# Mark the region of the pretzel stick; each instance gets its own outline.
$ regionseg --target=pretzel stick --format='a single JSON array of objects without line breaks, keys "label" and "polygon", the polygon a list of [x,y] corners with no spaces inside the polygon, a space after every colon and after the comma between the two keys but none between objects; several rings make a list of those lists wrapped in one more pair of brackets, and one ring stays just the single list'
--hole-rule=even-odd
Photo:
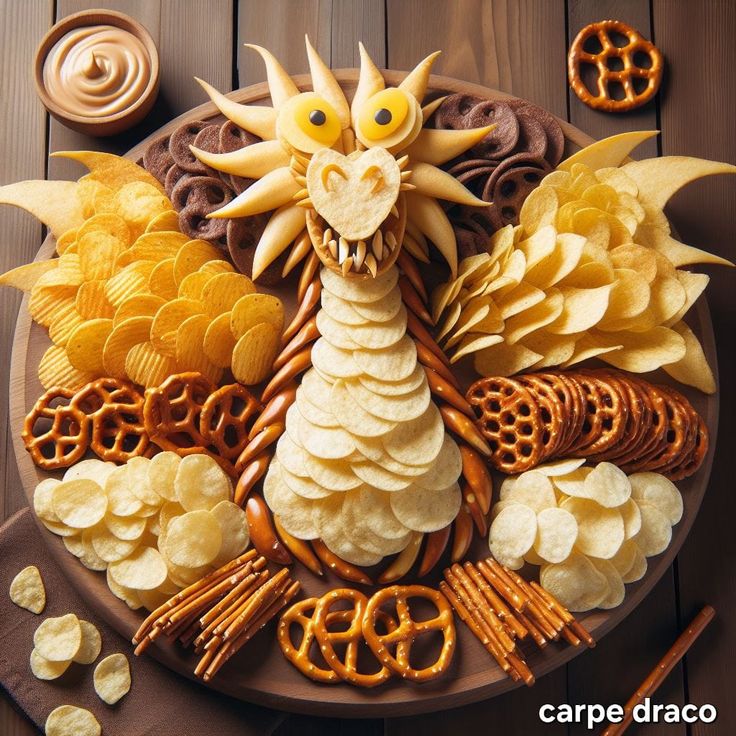
[{"label": "pretzel stick", "polygon": [[715,614],[713,607],[706,605],[697,615],[680,635],[672,646],[646,678],[624,706],[624,718],[619,724],[609,724],[601,736],[619,736],[624,733],[633,720],[633,711],[635,707],[655,692],[676,665],[680,661],[713,618]]},{"label": "pretzel stick", "polygon": [[[274,590],[278,588],[288,576],[289,572],[287,568],[282,568],[275,576],[259,589],[256,592],[239,612],[220,626],[225,626],[222,634],[224,639],[229,639],[237,635],[248,622],[254,613],[267,597],[271,596]],[[216,633],[221,633],[217,629]]]},{"label": "pretzel stick", "polygon": [[526,605],[526,598],[510,586],[507,580],[500,578],[495,569],[491,569],[485,561],[479,561],[477,564],[478,569],[485,578],[512,607],[516,611],[521,614],[524,610]]},{"label": "pretzel stick", "polygon": [[532,581],[531,586],[540,596],[546,603],[550,607],[565,621],[566,625],[572,632],[576,636],[586,644],[590,648],[595,647],[596,642],[589,633],[562,604],[536,582]]},{"label": "pretzel stick", "polygon": [[514,571],[509,571],[509,574],[517,585],[529,598],[528,613],[532,614],[543,629],[551,632],[550,638],[557,640],[561,632],[565,625],[563,620],[547,607],[544,602],[525,580]]}]

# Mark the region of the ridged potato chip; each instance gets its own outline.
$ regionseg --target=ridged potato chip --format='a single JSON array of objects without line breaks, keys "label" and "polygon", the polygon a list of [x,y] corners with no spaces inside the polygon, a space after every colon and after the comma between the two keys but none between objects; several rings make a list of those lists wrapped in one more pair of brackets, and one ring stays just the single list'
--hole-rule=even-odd
[{"label": "ridged potato chip", "polygon": [[251,279],[241,273],[220,273],[212,276],[203,287],[202,298],[208,314],[213,318],[231,311],[240,298],[254,293],[256,288]]},{"label": "ridged potato chip", "polygon": [[102,730],[99,723],[91,712],[85,709],[70,705],[63,705],[54,709],[47,718],[44,726],[46,736],[101,736]]},{"label": "ridged potato chip", "polygon": [[125,362],[125,371],[129,379],[135,383],[147,387],[158,386],[170,375],[176,371],[177,365],[175,358],[163,354],[150,342],[144,342],[132,347],[127,354]]},{"label": "ridged potato chip", "polygon": [[33,640],[34,646],[40,656],[49,661],[67,661],[72,660],[79,650],[82,638],[82,634],[79,620],[75,614],[70,613],[63,616],[47,618],[38,626],[34,633]]},{"label": "ridged potato chip", "polygon": [[143,292],[147,290],[150,275],[155,265],[153,262],[139,261],[125,267],[107,280],[105,290],[107,298],[111,304],[117,308],[125,299],[134,294]]},{"label": "ridged potato chip", "polygon": [[127,659],[123,653],[114,653],[101,660],[94,670],[93,679],[95,692],[107,705],[114,705],[129,692],[131,685],[130,667]]},{"label": "ridged potato chip", "polygon": [[254,385],[266,379],[270,372],[274,360],[280,348],[280,334],[273,325],[264,322],[249,329],[237,342],[233,351],[232,360],[232,372],[237,381],[246,385]]},{"label": "ridged potato chip", "polygon": [[64,347],[52,345],[46,351],[39,362],[38,373],[39,379],[44,388],[63,387],[72,390],[77,390],[95,378],[94,374],[80,370],[71,365]]},{"label": "ridged potato chip", "polygon": [[175,279],[174,271],[175,259],[171,258],[156,263],[149,276],[148,288],[151,293],[168,301],[175,299],[178,295],[178,285]]},{"label": "ridged potato chip", "polygon": [[148,316],[141,316],[128,318],[114,327],[105,344],[103,352],[103,365],[107,375],[118,378],[127,378],[125,364],[129,351],[136,345],[149,341],[153,318]]},{"label": "ridged potato chip", "polygon": [[115,309],[109,301],[105,292],[105,281],[99,280],[87,281],[80,285],[75,297],[75,309],[82,319],[109,318],[113,318],[115,313]]},{"label": "ridged potato chip", "polygon": [[9,592],[10,600],[18,606],[38,615],[44,610],[46,603],[45,587],[37,566],[27,566],[17,573],[10,585]]},{"label": "ridged potato chip", "polygon": [[232,306],[230,314],[230,329],[236,340],[246,334],[250,328],[265,322],[273,326],[280,335],[283,330],[284,322],[284,312],[282,302],[276,297],[268,294],[256,293],[248,293],[236,301]]},{"label": "ridged potato chip", "polygon": [[81,323],[71,333],[66,345],[67,356],[71,365],[81,371],[100,374],[104,372],[103,352],[106,341],[113,329],[113,321],[109,319],[92,319]]},{"label": "ridged potato chip", "polygon": [[205,306],[203,302],[190,299],[178,298],[164,304],[155,315],[151,326],[150,339],[155,348],[163,354],[172,357],[176,357],[176,343],[177,333],[184,320],[196,315],[205,315]]}]

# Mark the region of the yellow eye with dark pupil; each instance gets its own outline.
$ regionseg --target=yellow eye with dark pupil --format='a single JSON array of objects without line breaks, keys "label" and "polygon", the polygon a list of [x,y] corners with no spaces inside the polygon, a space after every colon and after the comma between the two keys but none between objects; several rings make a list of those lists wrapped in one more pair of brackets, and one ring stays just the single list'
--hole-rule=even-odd
[{"label": "yellow eye with dark pupil", "polygon": [[309,119],[312,124],[316,126],[322,126],[326,121],[326,117],[325,113],[321,110],[312,110],[309,115]]},{"label": "yellow eye with dark pupil", "polygon": [[374,113],[374,118],[375,122],[382,126],[386,125],[390,123],[392,119],[392,115],[390,111],[385,108],[381,108]]}]

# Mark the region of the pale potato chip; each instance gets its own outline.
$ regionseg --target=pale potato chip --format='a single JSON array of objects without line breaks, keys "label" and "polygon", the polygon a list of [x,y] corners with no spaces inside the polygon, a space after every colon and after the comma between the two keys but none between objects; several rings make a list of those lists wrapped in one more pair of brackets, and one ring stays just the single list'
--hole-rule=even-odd
[{"label": "pale potato chip", "polygon": [[183,515],[186,511],[177,501],[168,501],[161,506],[158,519],[160,528],[159,535],[163,533],[171,520],[177,516]]},{"label": "pale potato chip", "polygon": [[79,650],[82,638],[81,628],[77,617],[73,612],[63,616],[46,618],[38,627],[34,633],[33,642],[38,654],[50,661],[67,661],[73,659]]},{"label": "pale potato chip", "polygon": [[641,527],[639,533],[634,537],[634,541],[646,557],[655,556],[665,551],[670,543],[672,535],[672,528],[669,520],[665,513],[652,503],[638,498],[637,503],[641,513]]},{"label": "pale potato chip", "polygon": [[23,265],[6,272],[0,276],[0,286],[9,286],[25,292],[30,292],[32,288],[43,274],[49,271],[54,270],[58,267],[58,263],[55,259],[37,261]]},{"label": "pale potato chip", "polygon": [[341,275],[329,269],[321,269],[320,276],[324,288],[339,297],[348,301],[362,304],[375,302],[383,298],[396,286],[398,279],[398,269],[390,269],[383,274],[373,279],[364,279],[359,281],[346,279]]},{"label": "pale potato chip", "polygon": [[220,252],[216,247],[205,241],[196,239],[198,240],[191,240],[181,247],[175,258],[174,265],[174,279],[177,285],[180,285],[185,276],[199,269],[206,262],[219,259]]},{"label": "pale potato chip", "polygon": [[[516,477],[511,487],[504,490],[503,500],[518,503],[528,507],[536,513],[540,513],[543,509],[555,508],[557,504],[553,485],[547,476],[536,469],[525,472]],[[515,555],[516,558],[524,555]]]},{"label": "pale potato chip", "polygon": [[397,426],[395,422],[379,418],[364,409],[352,398],[343,380],[338,380],[333,385],[331,391],[329,405],[332,414],[340,425],[349,432],[360,437],[376,437],[384,435],[392,430]]},{"label": "pale potato chip", "polygon": [[[341,424],[333,413],[329,402],[320,402],[308,389],[307,383],[303,382],[296,396],[296,405],[301,416],[309,423],[320,427],[329,428],[339,428]],[[313,371],[312,374],[315,375],[317,371]]]},{"label": "pale potato chip", "polygon": [[403,491],[417,479],[411,476],[404,476],[393,473],[378,465],[371,461],[362,461],[360,462],[352,462],[351,467],[356,476],[364,483],[369,486],[379,490],[391,492]]},{"label": "pale potato chip", "polygon": [[445,434],[441,449],[434,462],[424,474],[414,479],[416,484],[426,489],[437,490],[450,486],[458,480],[462,469],[462,458],[458,447],[455,441],[449,434]]},{"label": "pale potato chip", "polygon": [[127,659],[123,653],[115,653],[104,658],[95,668],[93,678],[95,691],[102,700],[109,705],[115,704],[130,691],[131,683],[130,667]]},{"label": "pale potato chip", "polygon": [[237,342],[233,350],[232,359],[232,372],[237,381],[246,385],[253,385],[266,379],[271,371],[272,365],[280,348],[280,334],[273,325],[264,322],[249,329]]},{"label": "pale potato chip", "polygon": [[398,493],[392,493],[390,497],[391,509],[400,523],[414,531],[431,532],[442,528],[453,521],[460,509],[462,498],[459,486],[455,483],[449,487],[438,490],[432,490],[413,485]]},{"label": "pale potato chip", "polygon": [[36,566],[27,566],[17,573],[11,583],[9,590],[10,600],[18,606],[27,610],[35,614],[39,614],[44,610],[46,603],[46,597],[45,588],[41,577],[40,572]]},{"label": "pale potato chip", "polygon": [[103,560],[108,563],[119,561],[129,556],[138,548],[140,541],[140,535],[136,538],[128,540],[119,539],[108,530],[106,526],[101,525],[93,530],[90,539],[93,548],[96,554]]},{"label": "pale potato chip", "polygon": [[683,338],[686,351],[684,356],[678,361],[664,365],[662,369],[676,380],[687,385],[693,386],[707,394],[714,394],[717,388],[714,375],[708,363],[699,341],[690,328],[683,322],[678,322],[672,325],[672,329]]},{"label": "pale potato chip", "polygon": [[108,530],[116,537],[121,540],[130,541],[139,539],[143,533],[146,527],[146,519],[135,516],[117,516],[108,511],[104,519],[104,523]]},{"label": "pale potato chip", "polygon": [[132,493],[128,478],[128,469],[127,465],[122,465],[113,470],[108,477],[105,484],[105,490],[108,500],[108,508],[109,512],[117,516],[127,517],[137,513],[143,506],[143,502]]},{"label": "pale potato chip", "polygon": [[[346,491],[356,488],[363,482],[355,475],[349,462],[338,460],[326,460],[309,455],[300,448],[296,448],[307,456],[304,466],[309,477],[326,490],[333,491]],[[283,467],[287,469],[289,450],[280,453],[279,458],[282,462]],[[290,438],[285,435],[284,439],[291,443]]]},{"label": "pale potato chip", "polygon": [[674,483],[661,474],[652,472],[633,473],[629,478],[632,489],[632,497],[636,502],[645,501],[657,507],[668,519],[670,524],[674,526],[681,520],[683,512],[683,503],[681,494]]},{"label": "pale potato chip", "polygon": [[89,665],[95,661],[101,652],[102,642],[101,636],[97,628],[91,623],[85,620],[80,619],[79,622],[82,634],[82,638],[80,647],[73,659],[74,662],[85,665]]},{"label": "pale potato chip", "polygon": [[568,458],[545,463],[536,467],[535,470],[549,477],[555,477],[568,475],[582,466],[585,462],[585,458]]},{"label": "pale potato chip", "polygon": [[323,290],[320,298],[321,306],[327,313],[331,317],[336,321],[340,322],[347,325],[362,325],[369,321],[356,311],[349,302],[337,297],[328,291]]},{"label": "pale potato chip", "polygon": [[157,496],[168,501],[177,501],[178,497],[175,487],[175,478],[181,459],[179,455],[171,451],[165,451],[159,453],[152,458],[148,464],[148,485]]},{"label": "pale potato chip", "polygon": [[86,479],[93,480],[104,489],[108,476],[118,467],[112,462],[104,462],[96,458],[90,458],[78,462],[71,466],[64,472],[63,479],[65,481],[81,479]]},{"label": "pale potato chip", "polygon": [[177,498],[186,511],[205,510],[209,511],[220,502],[232,500],[232,483],[227,475],[213,458],[203,454],[195,454],[183,458],[177,467],[174,483]]},{"label": "pale potato chip", "polygon": [[332,346],[327,340],[319,339],[313,344],[311,356],[313,367],[322,375],[328,374],[332,379],[343,378],[358,378],[364,375],[353,358],[352,351],[348,351]]},{"label": "pale potato chip", "polygon": [[[356,325],[349,327],[349,337],[361,348],[376,350],[388,349],[399,341],[406,333],[406,323],[407,317],[405,308],[402,304],[399,312],[391,319],[381,324],[378,330],[374,324]],[[339,324],[334,321],[330,319],[332,323]],[[325,336],[329,341],[329,335]]]},{"label": "pale potato chip", "polygon": [[[222,535],[220,525],[216,518],[208,511],[202,510],[195,510],[173,519],[168,524],[162,550],[168,560],[177,565],[192,568],[210,564],[216,557],[222,544]],[[165,576],[156,585],[146,586],[150,589],[156,587],[164,580]],[[139,585],[131,587],[145,587]]]},{"label": "pale potato chip", "polygon": [[132,610],[140,609],[142,605],[138,592],[130,588],[120,585],[111,577],[109,567],[106,574],[106,579],[108,587],[113,594],[114,595],[121,600]]},{"label": "pale potato chip", "polygon": [[[577,539],[578,533],[577,523],[574,516],[563,509],[555,507],[542,509],[537,515],[537,531],[533,546],[533,550],[546,562],[555,563],[563,562],[570,554]],[[523,554],[527,557],[528,553]]]},{"label": "pale potato chip", "polygon": [[345,458],[352,454],[356,449],[353,437],[347,432],[341,428],[327,428],[314,425],[302,417],[297,407],[293,404],[286,413],[286,430],[295,442],[316,457],[327,460],[335,460]]},{"label": "pale potato chip", "polygon": [[524,556],[533,546],[537,532],[537,515],[535,511],[523,505],[516,503],[512,503],[504,507],[491,524],[489,536],[489,544],[492,555],[502,564],[506,564],[506,560],[516,565],[515,561]]},{"label": "pale potato chip", "polygon": [[582,492],[577,495],[590,499],[607,508],[613,508],[618,507],[625,503],[631,496],[631,485],[626,474],[615,465],[608,462],[601,462],[585,477],[582,487]]},{"label": "pale potato chip", "polygon": [[230,368],[233,350],[236,344],[236,340],[231,330],[231,314],[227,312],[217,316],[207,326],[202,345],[203,352],[210,362],[220,368]]},{"label": "pale potato chip", "polygon": [[398,423],[395,428],[381,438],[381,442],[384,449],[394,460],[406,465],[424,466],[435,461],[441,450],[445,439],[445,430],[441,415],[435,404],[430,402],[425,411],[418,417],[409,421]]},{"label": "pale potato chip", "polygon": [[111,578],[120,585],[133,589],[154,589],[163,583],[167,576],[167,569],[165,561],[159,551],[150,547],[140,546],[129,557],[112,563],[108,567]]},{"label": "pale potato chip", "polygon": [[569,496],[582,497],[584,493],[584,482],[588,475],[592,472],[593,468],[589,466],[581,466],[564,475],[554,476],[552,480],[555,486],[564,494]]},{"label": "pale potato chip", "polygon": [[251,279],[241,273],[220,273],[211,277],[204,286],[202,292],[202,300],[206,307],[207,313],[213,318],[231,311],[240,298],[254,293],[256,288]]},{"label": "pale potato chip", "polygon": [[[345,376],[348,378],[357,378],[361,384],[371,391],[383,396],[395,396],[402,395],[414,390],[424,382],[426,374],[423,366],[418,362],[413,372],[406,378],[398,381],[390,380],[380,380],[362,373],[358,370],[357,374],[352,376]],[[321,341],[324,345],[330,345],[325,341]],[[314,358],[314,348],[312,355]]]},{"label": "pale potato chip", "polygon": [[529,368],[544,357],[518,343],[514,345],[508,345],[504,343],[500,343],[486,348],[475,354],[474,361],[475,370],[482,375],[492,375],[509,376]]},{"label": "pale potato chip", "polygon": [[85,709],[70,705],[61,705],[53,710],[46,719],[44,730],[46,736],[100,736],[102,732],[101,726],[93,714]]},{"label": "pale potato chip", "polygon": [[34,511],[39,518],[46,521],[55,522],[61,521],[53,509],[53,504],[52,502],[53,490],[62,482],[55,478],[50,477],[44,479],[38,483],[34,491],[33,500]]},{"label": "pale potato chip", "polygon": [[574,552],[562,563],[543,565],[540,570],[540,585],[572,612],[583,612],[595,608],[609,593],[607,578],[595,567],[588,557],[582,554]]},{"label": "pale potato chip", "polygon": [[573,515],[578,523],[578,537],[575,545],[579,551],[590,556],[608,559],[614,556],[621,546],[625,538],[623,519],[620,513],[617,509],[606,508],[589,499],[571,497],[561,503],[560,507]]},{"label": "pale potato chip", "polygon": [[86,568],[95,571],[103,571],[107,569],[108,563],[100,557],[95,551],[92,542],[93,529],[84,529],[81,534],[78,541],[78,545],[79,549],[77,549],[75,555]]},{"label": "pale potato chip", "polygon": [[398,396],[382,396],[371,391],[359,382],[352,381],[345,384],[349,394],[364,410],[384,420],[395,422],[407,422],[424,414],[430,402],[430,393],[427,381],[422,383],[414,390]]},{"label": "pale potato chip", "polygon": [[332,490],[324,488],[309,477],[298,476],[291,473],[282,465],[280,470],[283,481],[295,494],[305,498],[314,499],[323,498],[332,494]]},{"label": "pale potato chip", "polygon": [[52,661],[41,656],[35,648],[31,651],[30,658],[30,665],[31,671],[36,678],[42,680],[50,681],[58,678],[66,672],[72,660]]},{"label": "pale potato chip", "polygon": [[648,566],[647,560],[639,546],[635,544],[635,554],[634,561],[626,574],[622,575],[622,579],[626,584],[638,581],[643,578],[646,573]]},{"label": "pale potato chip", "polygon": [[637,557],[637,553],[642,554],[633,540],[627,539],[616,554],[610,561],[622,577],[625,577],[628,572],[632,569]]},{"label": "pale potato chip", "polygon": [[222,501],[212,508],[211,512],[220,526],[222,537],[222,543],[217,555],[211,564],[215,567],[221,566],[243,553],[248,547],[250,540],[246,516],[244,510],[236,504],[229,501]]},{"label": "pale potato chip", "polygon": [[686,355],[685,342],[683,337],[673,330],[665,327],[658,326],[644,332],[625,332],[609,333],[610,337],[604,337],[604,333],[595,333],[595,338],[604,343],[622,345],[621,349],[606,354],[601,358],[606,362],[620,369],[636,373],[641,373],[655,370],[661,366],[681,360]]},{"label": "pale potato chip", "polygon": [[599,323],[608,308],[611,286],[606,285],[591,289],[583,289],[571,287],[560,287],[564,300],[564,305],[561,315],[553,322],[547,326],[547,330],[555,334],[568,334],[580,332],[589,329]]},{"label": "pale potato chip", "polygon": [[389,380],[394,381],[403,380],[413,373],[417,364],[417,356],[416,347],[412,339],[408,336],[404,336],[388,351],[376,351],[357,349],[353,351],[353,358],[362,372],[374,378],[385,381]]},{"label": "pale potato chip", "polygon": [[162,499],[152,486],[150,482],[150,476],[149,471],[151,460],[145,457],[131,457],[126,464],[127,468],[127,480],[130,492],[144,504],[157,508],[162,504]]},{"label": "pale potato chip", "polygon": [[641,527],[641,514],[635,498],[630,498],[621,506],[618,509],[622,516],[624,523],[625,536],[626,540],[631,539],[637,535]]},{"label": "pale potato chip", "polygon": [[623,603],[625,596],[625,589],[623,580],[621,575],[615,566],[608,560],[592,558],[590,560],[599,572],[605,576],[609,590],[607,595],[599,602],[597,607],[606,610],[615,608]]},{"label": "pale potato chip", "polygon": [[62,482],[53,489],[52,502],[54,511],[60,520],[69,526],[80,529],[92,527],[104,518],[108,503],[107,497],[104,491],[95,481],[84,479],[75,480]]}]

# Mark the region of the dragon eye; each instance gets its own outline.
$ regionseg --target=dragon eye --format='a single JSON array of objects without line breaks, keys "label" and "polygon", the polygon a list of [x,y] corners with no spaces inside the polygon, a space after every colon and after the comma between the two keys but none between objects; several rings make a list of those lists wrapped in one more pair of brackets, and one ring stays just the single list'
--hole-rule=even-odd
[{"label": "dragon eye", "polygon": [[305,92],[289,99],[281,108],[277,120],[277,135],[294,148],[305,153],[314,153],[322,148],[331,148],[340,137],[342,128],[338,116],[330,104],[314,92]]},{"label": "dragon eye", "polygon": [[406,119],[410,107],[404,92],[395,88],[381,90],[368,100],[360,114],[359,126],[363,135],[370,140],[380,141],[394,133]]}]

